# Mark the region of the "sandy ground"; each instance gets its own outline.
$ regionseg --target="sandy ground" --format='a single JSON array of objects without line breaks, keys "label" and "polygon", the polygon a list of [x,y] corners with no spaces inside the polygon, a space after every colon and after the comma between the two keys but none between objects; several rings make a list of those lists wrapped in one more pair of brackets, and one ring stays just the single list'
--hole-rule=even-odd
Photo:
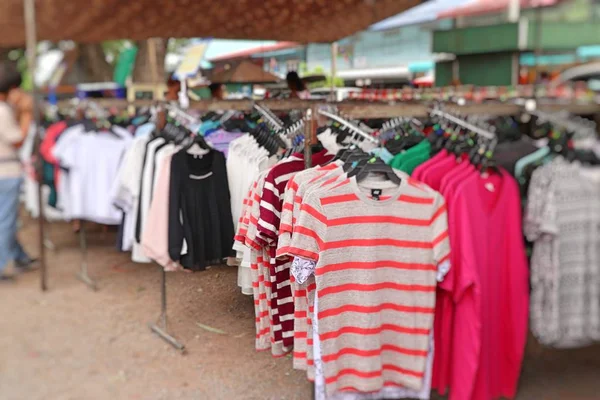
[{"label": "sandy ground", "polygon": [[[110,399],[148,400],[311,399],[310,385],[303,374],[292,370],[290,358],[276,359],[254,350],[254,320],[252,299],[239,293],[236,284],[237,270],[230,267],[217,267],[202,273],[172,273],[168,275],[169,330],[186,345],[187,353],[182,355],[151,332],[146,324],[157,319],[160,305],[160,273],[157,266],[132,264],[128,256],[114,251],[114,234],[90,228],[89,241],[90,274],[98,281],[99,291],[93,292],[75,278],[80,259],[78,239],[66,225],[52,224],[50,235],[58,250],[48,253],[49,269],[49,292],[41,293],[38,273],[21,274],[16,283],[0,283],[0,400],[77,400]],[[558,352],[544,349],[530,342],[518,399],[531,400],[560,399],[577,400],[600,399],[600,347]],[[34,221],[25,220],[22,237],[27,249],[36,254],[37,229]],[[201,328],[197,323],[223,330],[224,335]]]}]

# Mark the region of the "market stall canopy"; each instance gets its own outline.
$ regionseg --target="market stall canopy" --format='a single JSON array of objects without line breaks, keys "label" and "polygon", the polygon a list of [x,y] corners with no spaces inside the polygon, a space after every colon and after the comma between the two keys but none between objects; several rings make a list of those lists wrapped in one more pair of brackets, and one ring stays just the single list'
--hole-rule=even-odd
[{"label": "market stall canopy", "polygon": [[264,70],[259,66],[249,61],[244,61],[235,66],[213,74],[210,78],[211,82],[227,84],[230,83],[252,84],[267,83],[274,83],[281,80],[279,77]]},{"label": "market stall canopy", "polygon": [[[321,42],[332,42],[367,28],[373,24],[419,4],[420,0],[222,0],[138,0],[134,1],[112,0],[44,0],[36,2],[37,30],[38,40],[47,40],[55,42],[62,40],[71,40],[82,43],[97,42],[116,39],[144,40],[153,37],[174,38],[203,37],[264,40],[295,41],[304,43]],[[0,5],[0,47],[19,46],[25,44],[25,32],[23,0],[1,0]]]}]

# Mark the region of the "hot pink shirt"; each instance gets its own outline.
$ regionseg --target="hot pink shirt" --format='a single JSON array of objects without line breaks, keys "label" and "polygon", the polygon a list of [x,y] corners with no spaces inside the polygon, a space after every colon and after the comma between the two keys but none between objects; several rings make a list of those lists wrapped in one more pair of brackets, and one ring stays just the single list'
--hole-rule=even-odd
[{"label": "hot pink shirt", "polygon": [[[450,384],[450,380],[452,353],[452,340],[454,317],[454,297],[453,292],[455,270],[454,263],[459,263],[460,257],[453,253],[451,257],[451,267],[444,279],[438,286],[436,297],[436,310],[434,326],[435,340],[435,355],[433,370],[432,387],[442,394],[446,393]],[[422,181],[437,191],[441,191],[441,182],[447,177],[453,175],[455,170],[459,169],[463,164],[457,162],[455,157],[443,150],[434,157],[436,162],[430,162],[427,168],[421,172]],[[452,197],[444,194],[449,212],[449,232],[451,246],[455,248],[452,224],[456,225],[456,221],[450,221],[452,217],[450,213]]]},{"label": "hot pink shirt", "polygon": [[444,149],[438,153],[428,160],[417,167],[413,172],[411,176],[416,179],[423,182],[423,174],[431,167],[437,164],[440,160],[445,158],[447,155],[447,151]]},{"label": "hot pink shirt", "polygon": [[526,341],[529,297],[528,284],[528,271],[521,229],[521,211],[519,191],[516,182],[506,171],[502,170],[500,174],[493,174],[484,180],[477,171],[467,176],[454,195],[450,214],[455,223],[457,239],[452,242],[453,253],[459,251],[460,263],[451,265],[454,272],[455,317],[453,327],[451,400],[487,400],[504,396],[510,398],[515,396]]}]

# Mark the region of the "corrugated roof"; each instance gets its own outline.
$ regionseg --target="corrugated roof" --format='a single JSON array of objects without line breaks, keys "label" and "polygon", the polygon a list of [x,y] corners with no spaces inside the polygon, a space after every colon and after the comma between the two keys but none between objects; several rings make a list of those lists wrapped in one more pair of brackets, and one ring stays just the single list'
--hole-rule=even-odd
[{"label": "corrugated roof", "polygon": [[[438,18],[453,18],[471,16],[500,12],[507,10],[510,0],[479,0],[474,3],[468,4],[464,6],[442,12],[438,14]],[[531,8],[551,6],[557,4],[560,0],[520,0],[521,8]]]},{"label": "corrugated roof", "polygon": [[[207,37],[231,39],[293,41],[303,43],[332,42],[366,29],[372,24],[401,12],[419,3],[419,0],[292,0],[138,0],[134,1],[114,0],[44,0],[36,2],[37,30],[38,39],[51,41],[72,40],[82,43],[87,43],[118,39],[142,40],[154,37],[169,37],[182,38]],[[25,43],[24,9],[22,0],[1,0],[0,5],[0,47],[20,46]]]},{"label": "corrugated roof", "polygon": [[430,0],[399,14],[384,20],[371,26],[369,30],[377,31],[397,28],[402,26],[425,23],[436,20],[438,14],[471,3],[478,1],[476,0]]},{"label": "corrugated roof", "polygon": [[254,48],[243,50],[221,55],[213,58],[209,58],[209,61],[214,62],[237,59],[238,58],[245,58],[250,57],[254,55],[278,50],[289,49],[294,48],[300,46],[300,44],[293,42],[281,42],[270,45],[253,47]]},{"label": "corrugated roof", "polygon": [[280,78],[264,70],[259,66],[247,60],[233,67],[213,74],[210,78],[212,82],[223,83],[225,84],[230,83],[244,83],[248,84],[253,83],[271,83],[280,81]]}]

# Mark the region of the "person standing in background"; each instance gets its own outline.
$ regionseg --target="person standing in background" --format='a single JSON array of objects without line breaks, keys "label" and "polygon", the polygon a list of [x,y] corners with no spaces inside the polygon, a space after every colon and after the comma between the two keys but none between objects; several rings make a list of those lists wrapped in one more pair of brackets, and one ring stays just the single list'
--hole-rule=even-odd
[{"label": "person standing in background", "polygon": [[209,85],[209,89],[211,93],[211,98],[214,100],[224,100],[225,98],[225,89],[223,84],[219,83],[213,83]]},{"label": "person standing in background", "polygon": [[4,61],[0,66],[0,281],[15,278],[6,271],[9,264],[13,260],[16,271],[24,271],[31,268],[34,262],[23,249],[17,238],[17,225],[19,209],[19,197],[22,180],[22,169],[17,152],[27,135],[33,120],[33,100],[31,96],[20,89],[22,78],[15,65]]},{"label": "person standing in background", "polygon": [[287,74],[286,79],[288,87],[290,91],[289,98],[294,99],[310,99],[310,92],[306,88],[305,84],[299,76],[297,72],[292,71]]},{"label": "person standing in background", "polygon": [[165,94],[165,100],[170,101],[178,101],[179,99],[179,93],[181,89],[181,82],[173,78],[169,78],[167,81],[167,90]]}]

